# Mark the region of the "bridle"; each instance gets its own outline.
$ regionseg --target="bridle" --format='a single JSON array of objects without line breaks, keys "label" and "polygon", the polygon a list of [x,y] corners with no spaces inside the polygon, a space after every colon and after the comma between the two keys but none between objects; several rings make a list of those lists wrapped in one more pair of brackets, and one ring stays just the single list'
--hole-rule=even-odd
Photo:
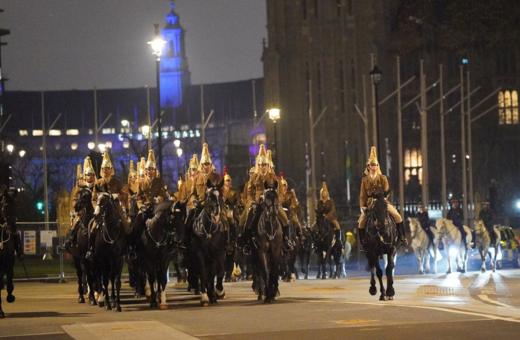
[{"label": "bridle", "polygon": [[[207,239],[211,239],[213,234],[217,232],[222,221],[217,221],[217,217],[220,217],[221,207],[220,198],[220,194],[218,189],[214,187],[206,188],[206,203],[204,208],[197,219],[197,223],[202,227],[198,229],[203,232]],[[209,230],[204,229],[203,219],[204,215],[210,223]],[[212,196],[217,199],[211,199]]]},{"label": "bridle", "polygon": [[[270,203],[269,205],[267,201],[266,194],[268,197],[270,193],[277,194],[276,189],[272,188],[268,188],[264,190],[264,195],[263,204],[264,208],[262,214],[266,218],[260,218],[259,226],[263,226],[263,231],[264,229],[266,235],[271,242],[275,237],[278,227],[277,215],[278,213],[279,203],[277,203],[276,196],[273,200],[269,199]],[[268,222],[271,227],[271,231],[270,233],[264,225]],[[273,222],[276,225],[273,228]]]},{"label": "bridle", "polygon": [[[106,218],[107,210],[104,206],[102,212],[101,216],[102,220],[101,219],[101,224],[103,239],[105,242],[111,245],[115,243],[119,237],[121,233],[121,228],[118,228],[117,236],[113,238],[111,237],[107,228]],[[102,196],[108,196],[108,199],[107,204],[111,204],[114,205],[114,202],[113,202],[110,194],[106,192],[103,192],[99,193],[100,197],[98,197],[98,201],[96,206],[101,208],[100,201]],[[120,223],[119,218],[118,216],[118,223]],[[115,210],[115,205],[114,208]]]}]

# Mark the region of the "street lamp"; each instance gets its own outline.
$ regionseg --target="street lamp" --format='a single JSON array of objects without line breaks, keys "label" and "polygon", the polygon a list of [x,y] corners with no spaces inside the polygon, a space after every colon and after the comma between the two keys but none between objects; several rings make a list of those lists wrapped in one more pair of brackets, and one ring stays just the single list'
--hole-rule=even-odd
[{"label": "street lamp", "polygon": [[175,139],[177,140],[173,140],[175,141],[173,142],[175,147],[178,148],[180,147],[181,141],[179,139]]},{"label": "street lamp", "polygon": [[145,137],[148,137],[149,134],[151,129],[149,125],[145,125],[141,127],[141,131],[144,136],[145,134]]},{"label": "street lamp", "polygon": [[25,150],[20,150],[19,152],[19,156],[23,158],[25,156],[26,152]]},{"label": "street lamp", "polygon": [[9,143],[6,148],[9,153],[11,154],[14,150],[14,145],[10,144]]},{"label": "street lamp", "polygon": [[127,127],[131,124],[130,123],[128,120],[122,120],[121,123],[122,126],[126,128]]},{"label": "street lamp", "polygon": [[180,178],[180,169],[181,157],[183,153],[183,149],[178,147],[176,151],[177,153],[178,158],[177,167],[178,175]]},{"label": "street lamp", "polygon": [[269,118],[273,121],[274,131],[274,146],[273,144],[274,157],[273,157],[276,162],[277,152],[277,140],[276,125],[276,121],[280,119],[280,109],[274,108],[268,110],[269,114]]},{"label": "street lamp", "polygon": [[380,129],[379,105],[378,90],[378,86],[380,82],[381,78],[382,72],[376,65],[370,73],[369,73],[372,79],[373,84],[375,88],[375,101],[376,123],[376,130],[377,144],[378,152],[380,156],[383,155],[381,146]]},{"label": "street lamp", "polygon": [[159,166],[159,170],[161,174],[163,174],[162,161],[162,132],[161,115],[160,92],[160,65],[163,46],[167,43],[160,34],[159,29],[159,24],[154,24],[155,30],[155,34],[154,38],[147,42],[152,46],[153,53],[156,57],[156,62],[157,94],[157,108],[158,118],[157,122],[158,128],[158,148]]}]

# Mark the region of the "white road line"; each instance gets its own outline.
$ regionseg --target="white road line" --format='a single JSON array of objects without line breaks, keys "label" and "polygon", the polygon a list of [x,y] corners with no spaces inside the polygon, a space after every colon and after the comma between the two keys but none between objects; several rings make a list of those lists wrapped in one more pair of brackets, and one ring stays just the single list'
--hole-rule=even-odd
[{"label": "white road line", "polygon": [[486,295],[478,295],[479,298],[487,302],[500,306],[508,308],[516,308],[513,306],[509,305],[493,300],[492,300]]},{"label": "white road line", "polygon": [[[382,307],[391,307],[395,306],[400,307],[405,307],[421,309],[435,310],[457,314],[460,314],[485,318],[493,320],[498,320],[510,322],[520,323],[520,319],[511,318],[492,315],[474,312],[470,312],[450,309],[446,308],[430,306],[422,306],[403,304],[392,302],[391,304],[387,304],[364,302],[340,301],[340,303],[352,304],[363,305],[368,305]],[[310,302],[319,303],[326,302],[337,303],[338,301],[307,301]],[[508,306],[506,307],[513,308],[512,306]]]},{"label": "white road line", "polygon": [[20,337],[37,336],[51,335],[55,335],[66,334],[65,332],[53,332],[51,333],[42,333],[30,334],[14,335],[10,335],[4,336],[0,335],[0,338],[9,338]]}]

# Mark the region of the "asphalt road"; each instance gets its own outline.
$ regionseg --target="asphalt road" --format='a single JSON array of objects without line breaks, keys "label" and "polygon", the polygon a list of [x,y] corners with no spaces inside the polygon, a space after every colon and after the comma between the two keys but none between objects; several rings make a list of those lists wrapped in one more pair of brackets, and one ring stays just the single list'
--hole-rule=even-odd
[{"label": "asphalt road", "polygon": [[32,282],[17,282],[15,288],[16,301],[12,304],[5,303],[5,291],[2,292],[5,319],[0,319],[0,339],[90,339],[232,339],[382,339],[489,339],[498,335],[502,338],[517,336],[520,331],[520,270],[505,269],[497,272],[458,274],[398,275],[395,280],[396,297],[394,301],[382,301],[368,293],[369,279],[364,272],[350,272],[349,278],[334,280],[300,280],[294,283],[280,283],[281,295],[275,304],[258,303],[248,281],[224,284],[228,296],[217,304],[205,308],[200,306],[198,297],[186,292],[186,287],[170,283],[167,291],[169,310],[151,309],[145,299],[134,299],[127,283],[123,287],[123,312],[119,313],[77,303],[76,285],[71,281],[65,284]]}]

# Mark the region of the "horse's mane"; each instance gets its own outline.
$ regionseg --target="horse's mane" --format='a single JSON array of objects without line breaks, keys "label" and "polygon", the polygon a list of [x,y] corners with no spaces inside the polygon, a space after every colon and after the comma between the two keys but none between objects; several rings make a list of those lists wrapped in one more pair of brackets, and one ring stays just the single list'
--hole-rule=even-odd
[{"label": "horse's mane", "polygon": [[167,200],[162,202],[154,204],[153,213],[154,215],[167,210],[171,209],[171,208],[174,203],[173,201]]}]

